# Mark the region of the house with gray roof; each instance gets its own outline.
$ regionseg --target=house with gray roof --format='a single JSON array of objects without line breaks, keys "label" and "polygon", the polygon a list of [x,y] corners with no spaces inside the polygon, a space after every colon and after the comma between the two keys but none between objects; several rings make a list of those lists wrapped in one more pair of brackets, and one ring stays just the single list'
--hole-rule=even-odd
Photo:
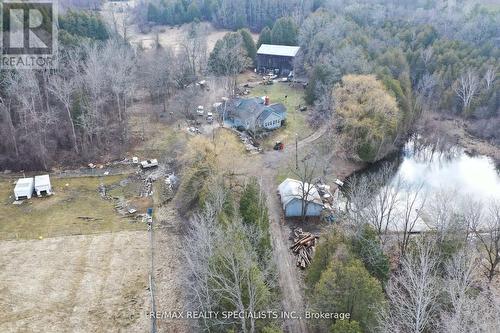
[{"label": "house with gray roof", "polygon": [[226,119],[229,124],[235,128],[242,127],[247,131],[256,132],[264,130],[273,130],[282,126],[284,121],[286,118],[286,107],[280,103],[270,104],[265,102],[268,98],[255,97],[247,99],[238,98],[228,101]]}]

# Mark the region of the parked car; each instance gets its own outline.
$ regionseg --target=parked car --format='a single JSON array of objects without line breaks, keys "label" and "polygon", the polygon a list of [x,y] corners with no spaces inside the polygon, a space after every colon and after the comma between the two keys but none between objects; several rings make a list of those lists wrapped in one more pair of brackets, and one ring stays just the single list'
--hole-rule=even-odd
[{"label": "parked car", "polygon": [[204,107],[201,105],[200,104],[197,108],[196,112],[198,116],[203,116],[204,114]]},{"label": "parked car", "polygon": [[156,167],[158,166],[158,162],[157,159],[153,159],[151,160],[147,160],[141,161],[141,163],[140,164],[143,169]]}]

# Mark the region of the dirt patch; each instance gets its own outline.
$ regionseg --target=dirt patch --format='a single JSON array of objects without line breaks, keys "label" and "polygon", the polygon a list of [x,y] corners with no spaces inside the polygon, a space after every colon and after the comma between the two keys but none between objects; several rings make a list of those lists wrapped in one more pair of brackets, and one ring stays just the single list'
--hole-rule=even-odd
[{"label": "dirt patch", "polygon": [[123,232],[94,235],[57,237],[41,240],[15,241],[0,241],[0,292],[0,332],[143,332],[148,330],[149,324],[144,312],[149,310],[147,284],[148,240],[146,231],[123,231]]}]

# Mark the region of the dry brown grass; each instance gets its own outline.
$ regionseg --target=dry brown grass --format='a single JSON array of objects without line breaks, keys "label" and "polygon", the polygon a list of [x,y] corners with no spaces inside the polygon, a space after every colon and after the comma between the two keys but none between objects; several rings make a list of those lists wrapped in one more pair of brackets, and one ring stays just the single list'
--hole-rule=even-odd
[{"label": "dry brown grass", "polygon": [[115,233],[107,233],[96,235],[58,237],[40,240],[14,241],[0,241],[0,268],[0,332],[145,332],[149,326],[145,313],[148,309],[147,296],[148,239],[146,231],[126,231]]}]

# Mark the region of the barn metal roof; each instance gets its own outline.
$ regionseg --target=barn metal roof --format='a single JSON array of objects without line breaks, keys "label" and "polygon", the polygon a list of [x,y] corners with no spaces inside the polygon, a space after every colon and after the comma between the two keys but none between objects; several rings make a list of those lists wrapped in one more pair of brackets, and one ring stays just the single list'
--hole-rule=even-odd
[{"label": "barn metal roof", "polygon": [[259,49],[258,48],[257,54],[269,55],[282,56],[291,57],[295,57],[300,48],[301,47],[295,46],[274,45],[268,44],[262,44]]}]

